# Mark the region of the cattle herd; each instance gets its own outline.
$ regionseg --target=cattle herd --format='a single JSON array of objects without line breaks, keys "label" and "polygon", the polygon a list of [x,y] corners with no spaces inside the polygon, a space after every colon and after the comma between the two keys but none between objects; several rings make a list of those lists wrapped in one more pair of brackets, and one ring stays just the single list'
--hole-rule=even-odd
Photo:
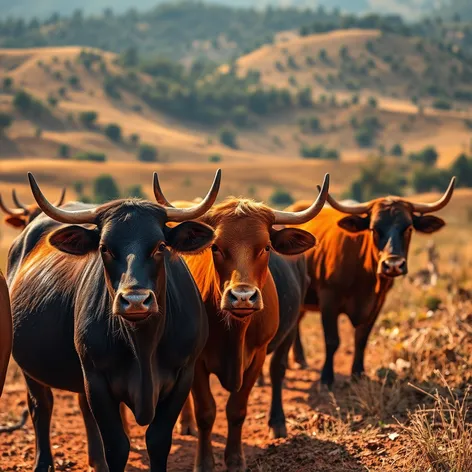
[{"label": "cattle herd", "polygon": [[219,169],[207,196],[198,203],[167,201],[155,173],[153,183],[156,203],[137,199],[121,199],[97,206],[78,202],[64,203],[65,192],[55,205],[45,198],[32,174],[27,174],[36,204],[24,206],[13,191],[14,208],[9,208],[0,196],[0,207],[7,215],[4,222],[21,230],[9,251],[6,278],[0,276],[0,396],[11,352],[24,375],[28,392],[27,399],[36,437],[35,472],[49,472],[55,469],[50,440],[50,425],[53,406],[52,387],[76,393],[86,427],[89,467],[98,472],[124,472],[131,447],[123,407],[131,408],[138,425],[147,425],[146,442],[152,472],[166,471],[174,427],[180,417],[181,432],[198,434],[194,471],[207,472],[215,470],[211,437],[217,409],[208,378],[214,373],[230,394],[226,406],[228,430],[224,459],[229,472],[246,471],[242,435],[249,396],[262,371],[266,355],[271,352],[270,375],[272,393],[268,426],[274,438],[287,436],[282,391],[289,352],[293,345],[295,359],[303,368],[307,365],[301,340],[299,323],[306,311],[320,311],[324,330],[326,357],[320,381],[330,388],[334,381],[333,358],[339,345],[338,314],[346,313],[355,328],[355,351],[351,375],[358,376],[364,372],[364,353],[370,333],[395,277],[406,274],[409,245],[413,230],[431,234],[445,225],[444,220],[429,214],[444,208],[453,196],[454,178],[442,198],[434,203],[413,202],[397,197],[387,197],[360,204],[337,202],[329,193],[329,175],[325,178],[315,202],[299,202],[283,211],[246,199],[231,197],[216,205],[221,177]]}]

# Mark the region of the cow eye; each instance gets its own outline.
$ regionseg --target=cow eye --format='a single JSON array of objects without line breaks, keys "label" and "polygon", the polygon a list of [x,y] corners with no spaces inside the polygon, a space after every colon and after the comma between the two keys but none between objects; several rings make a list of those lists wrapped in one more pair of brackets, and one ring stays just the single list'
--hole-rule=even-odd
[{"label": "cow eye", "polygon": [[158,245],[158,250],[159,252],[163,252],[165,251],[167,247],[166,243],[163,243],[163,242]]},{"label": "cow eye", "polygon": [[268,252],[270,251],[271,247],[272,246],[268,245],[265,247],[265,251]]},{"label": "cow eye", "polygon": [[213,244],[211,247],[212,252],[215,253],[219,252],[219,249],[217,245]]},{"label": "cow eye", "polygon": [[109,251],[106,245],[102,244],[100,246],[100,252],[104,254],[110,253],[109,252]]}]

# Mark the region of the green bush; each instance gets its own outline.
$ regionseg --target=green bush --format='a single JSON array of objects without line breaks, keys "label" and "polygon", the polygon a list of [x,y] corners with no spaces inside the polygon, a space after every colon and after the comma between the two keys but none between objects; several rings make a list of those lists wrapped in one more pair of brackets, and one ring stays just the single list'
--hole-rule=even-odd
[{"label": "green bush", "polygon": [[401,157],[403,154],[403,148],[401,144],[396,144],[392,146],[390,153],[393,156]]},{"label": "green bush", "polygon": [[416,192],[420,193],[423,192],[427,192],[433,190],[437,190],[446,188],[450,180],[451,176],[450,172],[446,170],[427,167],[423,167],[423,168],[415,170],[412,176],[412,186]]},{"label": "green bush", "polygon": [[300,149],[300,154],[303,158],[310,159],[324,159],[339,160],[339,152],[335,149],[331,149],[327,148],[323,145],[316,145],[312,147],[307,146],[303,144]]},{"label": "green bush", "polygon": [[365,148],[371,147],[373,145],[375,138],[375,131],[372,131],[374,130],[367,128],[363,127],[359,129],[358,129],[356,133],[355,134],[355,139],[360,147]]},{"label": "green bush", "polygon": [[44,113],[45,109],[44,105],[40,101],[36,99],[30,94],[22,90],[17,92],[14,97],[13,101],[13,105],[17,111],[21,113],[26,115],[30,115],[36,117],[40,117]]},{"label": "green bush", "polygon": [[12,89],[13,85],[13,80],[12,78],[7,76],[3,78],[3,88],[5,91],[9,91]]},{"label": "green bush", "polygon": [[437,150],[432,146],[428,146],[421,151],[416,153],[411,153],[409,156],[409,160],[412,162],[417,162],[432,166],[436,164],[439,156]]},{"label": "green bush", "polygon": [[435,100],[434,99],[433,105],[432,103],[433,108],[440,110],[450,110],[452,109],[452,105],[447,99],[439,98]]},{"label": "green bush", "polygon": [[96,126],[96,122],[98,118],[98,113],[94,111],[84,111],[86,112],[81,112],[79,115],[79,121],[86,127],[90,129],[94,128]]},{"label": "green bush", "polygon": [[107,125],[104,131],[105,135],[111,140],[115,142],[120,142],[122,138],[122,133],[121,128],[119,125],[115,124],[112,123]]},{"label": "green bush", "polygon": [[270,201],[273,205],[282,206],[286,206],[290,205],[295,202],[294,201],[294,200],[290,193],[282,189],[278,189],[274,191],[270,197]]},{"label": "green bush", "polygon": [[0,137],[4,134],[5,130],[11,126],[13,122],[13,116],[7,113],[0,112]]},{"label": "green bush", "polygon": [[58,99],[55,97],[51,95],[49,95],[47,101],[48,99],[48,104],[53,108],[55,108],[56,107],[58,103]]},{"label": "green bush", "polygon": [[95,179],[93,182],[93,193],[94,201],[98,203],[103,203],[114,200],[120,198],[120,193],[117,185],[114,180],[112,176],[104,174]]},{"label": "green bush", "polygon": [[84,161],[101,162],[105,162],[107,159],[105,154],[103,153],[87,151],[88,152],[83,152],[77,153],[74,157],[75,160]]},{"label": "green bush", "polygon": [[235,107],[232,111],[231,116],[232,121],[236,126],[240,127],[244,127],[248,126],[249,122],[249,112],[246,106],[242,105],[240,105]]},{"label": "green bush", "polygon": [[223,157],[219,154],[214,154],[209,156],[209,162],[216,163],[221,162],[222,158]]},{"label": "green bush", "polygon": [[79,88],[80,86],[80,81],[79,77],[75,75],[71,75],[70,77],[69,75],[68,81],[69,85],[73,87],[74,88]]},{"label": "green bush", "polygon": [[124,195],[127,197],[133,198],[146,199],[147,197],[143,190],[141,185],[140,184],[136,184],[129,187],[125,190]]},{"label": "green bush", "polygon": [[237,133],[233,130],[229,128],[224,128],[220,130],[219,135],[220,142],[225,145],[231,148],[236,149],[238,148],[237,141]]},{"label": "green bush", "polygon": [[138,160],[142,162],[157,162],[158,158],[158,151],[156,147],[152,145],[143,143],[139,146],[138,153]]},{"label": "green bush", "polygon": [[378,104],[378,102],[376,98],[371,96],[368,100],[368,105],[372,108],[377,108]]},{"label": "green bush", "polygon": [[81,198],[83,197],[84,187],[84,182],[82,181],[74,181],[72,185],[73,188],[79,198]]},{"label": "green bush", "polygon": [[70,157],[70,146],[66,144],[61,144],[59,147],[58,152],[58,156],[65,159]]},{"label": "green bush", "polygon": [[138,145],[140,140],[140,136],[136,133],[134,133],[130,135],[130,142],[132,145],[136,146]]},{"label": "green bush", "polygon": [[312,90],[310,87],[306,87],[298,91],[297,96],[297,101],[300,107],[305,108],[312,108],[313,106]]}]

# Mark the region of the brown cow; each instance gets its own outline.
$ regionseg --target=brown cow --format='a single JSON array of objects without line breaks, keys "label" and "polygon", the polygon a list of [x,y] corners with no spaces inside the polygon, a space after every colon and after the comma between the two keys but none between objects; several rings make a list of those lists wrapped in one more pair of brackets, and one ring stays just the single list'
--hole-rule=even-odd
[{"label": "brown cow", "polygon": [[[357,205],[341,204],[329,195],[328,202],[334,208],[325,208],[316,219],[298,227],[314,234],[319,238],[319,245],[305,254],[308,260],[308,274],[311,280],[303,311],[321,311],[325,340],[326,358],[321,377],[322,383],[331,386],[334,380],[333,357],[339,345],[338,322],[339,313],[347,314],[355,328],[355,351],[352,374],[359,377],[364,371],[364,355],[369,335],[396,276],[407,275],[407,256],[413,230],[429,234],[437,231],[446,224],[443,220],[435,216],[425,216],[425,214],[438,211],[448,204],[452,196],[455,182],[454,177],[443,197],[433,204],[414,203],[398,197],[381,198]],[[302,365],[306,363],[299,333],[294,348],[296,361]],[[286,210],[299,211],[308,205],[304,202],[299,202]]]},{"label": "brown cow", "polygon": [[1,397],[5,381],[9,361],[11,353],[12,343],[12,321],[9,296],[7,285],[3,275],[0,271],[0,397]]},{"label": "brown cow", "polygon": [[[269,261],[283,263],[283,258],[278,254],[292,255],[301,254],[315,245],[315,238],[307,232],[294,228],[274,229],[275,224],[301,224],[315,217],[321,210],[327,197],[329,179],[327,175],[322,190],[315,202],[302,212],[286,212],[273,210],[265,205],[248,200],[231,198],[214,207],[199,220],[215,229],[215,239],[211,248],[198,255],[185,256],[185,260],[199,288],[206,307],[209,323],[209,337],[205,347],[197,362],[192,390],[198,429],[198,444],[195,471],[208,472],[214,470],[211,435],[216,413],[216,405],[210,387],[209,376],[215,373],[222,385],[230,394],[226,407],[228,426],[228,437],[225,452],[225,463],[230,472],[239,472],[247,470],[241,441],[242,427],[246,416],[248,397],[261,372],[269,345],[277,334],[282,344],[290,331],[294,336],[288,339],[286,355],[293,341],[298,319],[298,310],[304,297],[299,295],[298,304],[292,303],[293,322],[284,334],[277,330],[286,321],[279,311],[279,304],[296,291],[292,288],[280,289],[279,296],[275,281],[276,277],[269,267]],[[270,425],[275,436],[285,435],[285,419],[281,410],[281,385],[286,368],[270,364],[279,384],[274,393]],[[161,204],[169,204],[160,193],[155,196]],[[277,275],[280,280],[284,273],[279,270]],[[303,265],[302,277],[306,279]]]},{"label": "brown cow", "polygon": [[[0,208],[6,215],[4,219],[5,223],[13,227],[24,230],[28,224],[32,222],[42,212],[36,202],[34,204],[24,205],[18,198],[14,188],[12,191],[12,199],[17,208],[13,209],[6,206],[1,195],[0,196]],[[57,206],[61,206],[64,202],[66,191],[65,187],[58,201],[53,205]]]}]

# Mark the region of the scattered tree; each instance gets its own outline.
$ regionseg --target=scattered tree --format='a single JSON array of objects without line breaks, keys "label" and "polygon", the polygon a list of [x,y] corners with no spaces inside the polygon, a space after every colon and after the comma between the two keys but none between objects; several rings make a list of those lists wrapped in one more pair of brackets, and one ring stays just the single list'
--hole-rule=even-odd
[{"label": "scattered tree", "polygon": [[158,159],[158,151],[156,147],[149,144],[144,144],[144,143],[140,145],[138,152],[138,160],[142,162],[156,162]]}]

